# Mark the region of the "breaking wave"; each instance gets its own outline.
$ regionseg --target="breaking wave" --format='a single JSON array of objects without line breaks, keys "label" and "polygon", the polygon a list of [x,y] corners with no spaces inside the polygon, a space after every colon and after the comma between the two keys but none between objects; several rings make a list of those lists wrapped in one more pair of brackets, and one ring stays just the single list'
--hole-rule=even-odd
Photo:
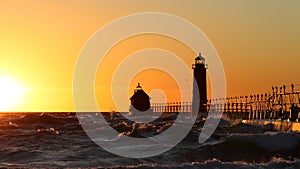
[{"label": "breaking wave", "polygon": [[[232,122],[223,118],[215,132],[209,140],[203,144],[198,144],[198,138],[203,126],[204,121],[198,120],[186,138],[175,147],[161,155],[155,157],[140,159],[130,159],[117,156],[109,153],[99,147],[86,135],[74,113],[33,113],[31,114],[5,114],[0,116],[0,136],[1,140],[0,149],[0,167],[15,167],[19,168],[28,167],[41,167],[52,168],[61,167],[76,168],[80,167],[84,168],[88,167],[107,168],[213,168],[300,168],[300,133],[275,131],[271,125],[258,126],[241,123],[240,121]],[[151,137],[162,132],[167,128],[172,125],[177,115],[171,115],[173,116],[161,117],[154,122],[148,124],[136,123],[127,120],[122,117],[112,120],[106,120],[115,130],[120,131],[120,136],[127,135],[134,137]],[[102,140],[112,142],[117,140]],[[106,129],[99,126],[101,131]]]}]

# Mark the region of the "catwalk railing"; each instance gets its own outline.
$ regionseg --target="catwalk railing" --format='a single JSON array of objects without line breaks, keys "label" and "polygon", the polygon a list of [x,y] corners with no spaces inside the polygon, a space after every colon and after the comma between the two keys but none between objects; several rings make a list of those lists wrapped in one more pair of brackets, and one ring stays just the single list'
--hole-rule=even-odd
[{"label": "catwalk railing", "polygon": [[[292,85],[275,86],[268,92],[260,94],[249,95],[243,96],[223,98],[212,99],[207,102],[206,106],[206,110],[217,111],[221,111],[231,119],[277,119],[281,118],[285,119],[290,118],[288,119],[298,118],[300,103],[300,84],[290,84]],[[170,103],[154,103],[151,107],[154,112],[192,112],[192,102],[172,102]]]},{"label": "catwalk railing", "polygon": [[168,103],[153,103],[151,106],[152,110],[155,112],[164,112],[168,113],[187,112],[191,112],[192,110],[192,102],[170,102]]}]

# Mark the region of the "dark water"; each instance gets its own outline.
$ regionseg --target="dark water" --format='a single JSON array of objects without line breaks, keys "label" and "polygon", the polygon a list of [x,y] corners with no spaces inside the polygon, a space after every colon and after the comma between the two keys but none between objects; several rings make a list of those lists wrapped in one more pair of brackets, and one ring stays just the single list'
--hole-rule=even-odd
[{"label": "dark water", "polygon": [[[155,157],[139,159],[131,159],[118,156],[107,152],[90,140],[81,127],[76,116],[72,113],[56,114],[37,114],[6,114],[0,115],[0,167],[11,167],[15,168],[24,167],[29,168],[33,167],[52,168],[125,168],[290,168],[300,168],[300,133],[274,131],[270,125],[266,126],[253,126],[237,122],[233,123],[229,121],[222,120],[216,131],[210,139],[204,144],[200,145],[197,140],[202,127],[203,121],[197,121],[194,127],[184,140],[175,147],[161,155]],[[127,128],[120,126],[120,121],[108,121],[117,130],[128,130],[129,135],[136,137],[147,137],[151,130],[151,126],[147,130],[138,128],[134,130],[127,125]],[[164,119],[160,119],[154,127],[169,124],[175,119],[171,117]]]}]

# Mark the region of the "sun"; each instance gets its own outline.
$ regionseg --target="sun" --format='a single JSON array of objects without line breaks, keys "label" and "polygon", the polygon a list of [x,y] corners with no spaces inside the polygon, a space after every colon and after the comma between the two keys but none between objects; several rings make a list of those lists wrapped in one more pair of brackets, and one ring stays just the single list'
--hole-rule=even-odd
[{"label": "sun", "polygon": [[22,102],[24,98],[24,93],[27,91],[25,87],[21,85],[22,84],[18,81],[12,78],[6,77],[0,77],[0,112],[11,111],[16,107],[18,107]]}]

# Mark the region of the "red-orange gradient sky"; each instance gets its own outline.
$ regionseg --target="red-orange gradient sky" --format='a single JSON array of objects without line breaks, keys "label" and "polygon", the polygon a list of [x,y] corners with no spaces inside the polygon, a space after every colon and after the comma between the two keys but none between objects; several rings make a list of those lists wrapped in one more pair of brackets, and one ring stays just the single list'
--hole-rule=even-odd
[{"label": "red-orange gradient sky", "polygon": [[[31,0],[25,1],[12,1],[7,0],[1,1],[0,10],[0,75],[1,83],[8,83],[9,87],[0,94],[0,101],[4,102],[9,95],[16,94],[17,99],[12,99],[9,107],[0,104],[0,111],[74,111],[72,92],[72,81],[76,60],[85,43],[98,29],[112,21],[123,16],[139,12],[165,12],[184,18],[195,25],[204,32],[214,45],[223,63],[227,80],[227,92],[228,96],[242,95],[269,91],[272,85],[300,83],[299,75],[300,55],[300,24],[299,20],[300,14],[300,1],[261,0],[245,1],[234,0],[224,1],[183,1],[171,0],[161,1],[157,0],[151,1],[99,1],[95,0],[79,1],[35,1]],[[107,60],[120,60],[136,50],[155,47],[169,50],[183,57],[191,57],[190,61],[186,60],[187,64],[191,64],[196,54],[191,51],[175,40],[165,37],[146,35],[127,39],[113,48],[107,55]],[[160,73],[160,78],[169,79],[169,83],[159,84],[168,95],[172,95],[172,90],[177,87],[171,77]],[[98,101],[110,95],[110,89],[96,88],[96,93]],[[155,88],[157,84],[150,81],[143,83],[145,90]],[[128,91],[130,95],[141,75],[134,78]],[[107,77],[96,76],[96,86],[99,79],[109,78],[113,70],[107,69]],[[148,79],[155,79],[151,73],[144,72]],[[113,105],[108,102],[102,102],[110,109]],[[13,93],[18,88],[19,94]],[[106,93],[103,95],[97,95],[97,93]],[[12,84],[12,80],[17,82]]]}]

